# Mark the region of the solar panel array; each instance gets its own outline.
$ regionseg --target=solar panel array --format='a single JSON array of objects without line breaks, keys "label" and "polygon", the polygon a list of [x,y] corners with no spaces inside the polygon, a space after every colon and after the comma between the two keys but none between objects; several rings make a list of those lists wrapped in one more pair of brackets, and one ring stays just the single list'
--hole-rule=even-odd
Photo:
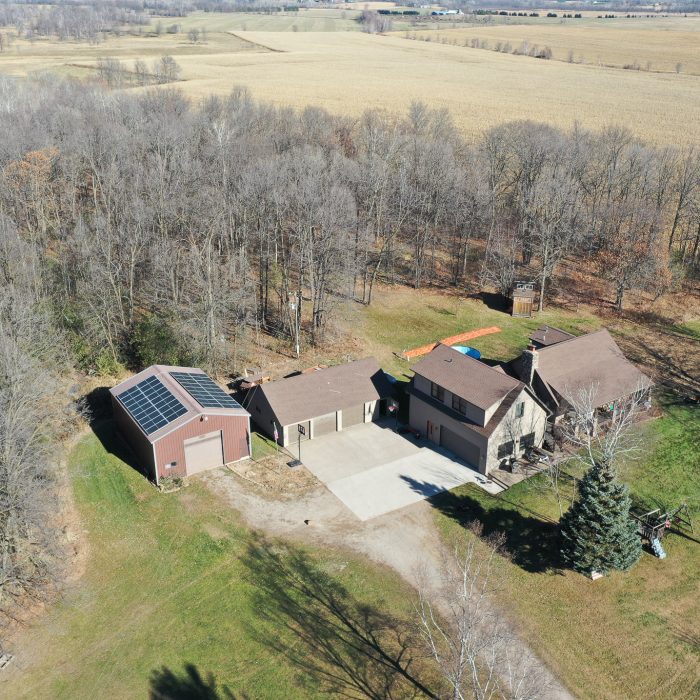
[{"label": "solar panel array", "polygon": [[175,397],[157,377],[151,376],[122,393],[117,397],[140,427],[149,435],[187,412],[187,408]]},{"label": "solar panel array", "polygon": [[225,392],[209,377],[205,374],[181,372],[171,372],[170,374],[202,407],[209,408],[240,408],[240,404],[233,399]]}]

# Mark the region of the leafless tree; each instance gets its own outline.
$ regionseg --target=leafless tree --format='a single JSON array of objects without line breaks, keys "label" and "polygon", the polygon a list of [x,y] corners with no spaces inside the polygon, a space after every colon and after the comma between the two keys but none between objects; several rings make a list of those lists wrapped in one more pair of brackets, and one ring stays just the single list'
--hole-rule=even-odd
[{"label": "leafless tree", "polygon": [[507,624],[497,612],[495,596],[502,584],[499,578],[497,561],[504,542],[502,536],[481,541],[477,536],[481,531],[477,525],[472,532],[458,539],[450,549],[444,553],[439,583],[432,586],[424,575],[418,590],[417,619],[427,653],[433,658],[445,683],[446,689],[442,697],[458,700],[535,700],[546,690],[546,684],[534,661],[516,640]]}]

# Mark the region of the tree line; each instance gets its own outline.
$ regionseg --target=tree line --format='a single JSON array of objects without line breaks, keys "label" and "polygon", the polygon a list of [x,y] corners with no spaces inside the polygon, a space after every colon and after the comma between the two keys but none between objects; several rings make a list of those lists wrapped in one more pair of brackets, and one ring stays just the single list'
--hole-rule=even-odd
[{"label": "tree line", "polygon": [[152,358],[194,361],[215,372],[231,371],[242,362],[240,339],[261,330],[286,338],[295,330],[290,303],[302,294],[305,339],[319,345],[338,304],[350,298],[370,305],[376,280],[432,285],[491,285],[504,294],[523,273],[537,277],[543,306],[550,281],[565,257],[582,260],[608,281],[613,302],[621,309],[628,289],[646,289],[660,296],[683,275],[696,274],[700,265],[700,154],[695,148],[655,148],[638,141],[624,129],[611,128],[595,134],[577,127],[566,133],[545,125],[522,121],[495,127],[475,143],[466,143],[445,113],[415,103],[403,118],[370,111],[358,119],[334,116],[316,107],[297,112],[255,102],[243,88],[193,107],[179,92],[169,89],[138,95],[113,93],[74,83],[26,87],[8,82],[1,87],[4,130],[0,137],[0,211],[42,262],[37,271],[58,324],[68,334],[80,366],[109,372],[121,364],[140,365]]}]

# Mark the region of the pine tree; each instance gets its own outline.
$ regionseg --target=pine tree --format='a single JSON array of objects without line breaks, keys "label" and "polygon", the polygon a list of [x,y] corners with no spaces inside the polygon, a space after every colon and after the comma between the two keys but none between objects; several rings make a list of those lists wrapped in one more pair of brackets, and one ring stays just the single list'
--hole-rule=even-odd
[{"label": "pine tree", "polygon": [[578,499],[561,519],[562,546],[561,551],[563,560],[579,572],[589,575],[593,572],[607,573],[611,570],[627,570],[637,562],[641,555],[641,543],[636,524],[629,514],[631,503],[627,487],[618,481],[614,469],[606,462],[597,462],[587,473],[581,482]]}]

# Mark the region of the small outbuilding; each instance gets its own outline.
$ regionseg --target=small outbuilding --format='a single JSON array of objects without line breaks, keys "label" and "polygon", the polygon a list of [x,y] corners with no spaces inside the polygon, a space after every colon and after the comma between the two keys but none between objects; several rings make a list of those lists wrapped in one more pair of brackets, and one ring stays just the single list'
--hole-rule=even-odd
[{"label": "small outbuilding", "polygon": [[250,390],[246,405],[257,428],[285,448],[299,439],[306,440],[346,429],[351,426],[376,420],[387,411],[388,401],[392,399],[394,391],[391,383],[374,358],[369,357],[349,363],[316,370],[259,385]]},{"label": "small outbuilding", "polygon": [[165,476],[187,476],[246,458],[250,456],[250,415],[203,371],[196,368],[153,365],[111,389],[113,412],[117,432],[128,445],[156,484]]},{"label": "small outbuilding", "polygon": [[511,294],[512,300],[512,317],[532,317],[533,313],[536,309],[535,295],[534,283],[521,281],[514,284]]}]

